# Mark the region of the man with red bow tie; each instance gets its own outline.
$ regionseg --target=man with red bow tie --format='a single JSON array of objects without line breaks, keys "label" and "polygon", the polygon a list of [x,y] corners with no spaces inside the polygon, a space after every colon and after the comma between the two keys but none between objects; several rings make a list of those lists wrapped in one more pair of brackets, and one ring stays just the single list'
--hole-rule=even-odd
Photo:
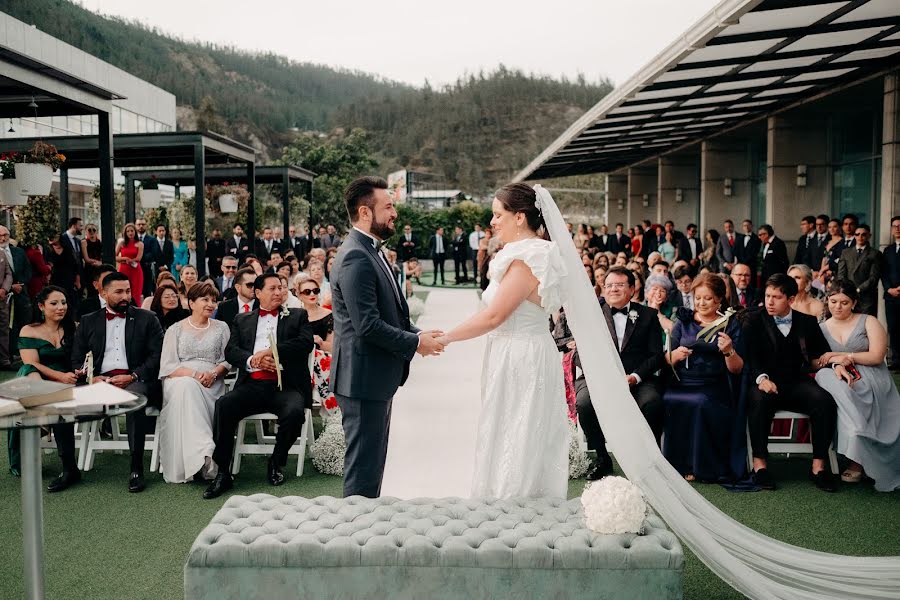
[{"label": "man with red bow tie", "polygon": [[[161,408],[161,385],[158,377],[163,336],[161,325],[153,312],[132,306],[132,290],[127,276],[116,271],[105,276],[102,287],[107,306],[84,316],[76,330],[72,351],[72,370],[80,370],[83,366],[87,352],[93,352],[94,382],[102,381],[147,397],[147,408]],[[145,436],[153,431],[155,417],[146,414],[145,408],[127,414],[126,421],[131,461],[131,470],[128,483],[129,492],[142,492],[145,488],[143,469]],[[65,472],[48,487],[49,491],[60,491],[81,477],[75,469],[75,474]],[[57,434],[61,454],[63,444],[70,445],[74,453],[74,432],[71,438]]]},{"label": "man with red bow tie", "polygon": [[[232,488],[231,461],[233,455],[236,429],[241,419],[253,414],[268,412],[278,416],[278,427],[275,445],[267,466],[267,481],[274,486],[280,486],[285,480],[283,468],[286,464],[288,452],[299,436],[304,420],[305,409],[312,407],[312,388],[308,357],[313,348],[313,334],[306,310],[282,308],[288,293],[276,274],[264,274],[257,277],[253,285],[258,307],[250,312],[237,314],[231,325],[231,335],[225,351],[225,359],[240,370],[234,389],[218,400],[215,412],[215,449],[213,457],[219,472],[202,496],[207,499],[216,498]],[[278,357],[281,364],[281,386],[279,390],[275,357],[269,341],[273,332],[276,340]]]}]

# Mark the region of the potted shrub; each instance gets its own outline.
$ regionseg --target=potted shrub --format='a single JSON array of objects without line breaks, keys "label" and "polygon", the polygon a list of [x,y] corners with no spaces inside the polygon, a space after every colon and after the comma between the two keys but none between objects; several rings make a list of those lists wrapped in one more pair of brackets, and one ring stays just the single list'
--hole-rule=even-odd
[{"label": "potted shrub", "polygon": [[238,204],[237,199],[230,188],[230,184],[227,181],[223,183],[223,188],[222,193],[218,196],[218,200],[220,211],[224,214],[234,213],[238,212]]},{"label": "potted shrub", "polygon": [[3,178],[0,181],[0,204],[7,206],[18,206],[23,205],[27,202],[27,197],[20,194],[15,176],[15,164],[14,160],[17,153],[13,152],[9,153],[0,154],[0,172]]},{"label": "potted shrub", "polygon": [[62,164],[67,157],[58,152],[56,147],[39,140],[34,145],[31,150],[13,157],[15,165],[15,178],[20,195],[27,196],[45,196],[50,194],[52,183],[52,175]]},{"label": "potted shrub", "polygon": [[161,193],[158,187],[158,183],[154,177],[150,180],[141,182],[140,197],[141,205],[143,209],[154,209],[160,207],[161,199]]}]

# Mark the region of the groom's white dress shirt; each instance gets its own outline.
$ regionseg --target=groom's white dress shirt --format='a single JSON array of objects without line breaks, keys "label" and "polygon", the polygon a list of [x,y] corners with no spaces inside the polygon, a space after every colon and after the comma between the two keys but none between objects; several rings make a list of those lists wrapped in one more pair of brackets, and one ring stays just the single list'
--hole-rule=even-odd
[{"label": "groom's white dress shirt", "polygon": [[[253,354],[266,349],[270,348],[269,337],[270,333],[277,329],[278,317],[270,315],[260,315],[258,321],[253,351]],[[247,359],[246,370],[249,372],[259,371],[261,369],[252,368],[250,363],[252,356]]]}]

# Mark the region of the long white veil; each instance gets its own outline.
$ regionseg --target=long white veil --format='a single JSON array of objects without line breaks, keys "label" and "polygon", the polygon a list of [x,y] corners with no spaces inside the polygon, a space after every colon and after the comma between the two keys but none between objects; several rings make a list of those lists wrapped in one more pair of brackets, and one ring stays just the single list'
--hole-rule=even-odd
[{"label": "long white veil", "polygon": [[567,271],[563,281],[564,307],[568,324],[576,340],[592,403],[611,449],[628,478],[642,490],[648,501],[679,537],[711,570],[742,594],[755,599],[817,600],[876,599],[900,598],[900,557],[851,557],[817,552],[780,542],[746,527],[724,514],[693,489],[663,457],[645,420],[629,392],[623,369],[595,294],[584,272],[562,216],[550,194],[538,184],[535,189],[551,239],[556,240]]}]

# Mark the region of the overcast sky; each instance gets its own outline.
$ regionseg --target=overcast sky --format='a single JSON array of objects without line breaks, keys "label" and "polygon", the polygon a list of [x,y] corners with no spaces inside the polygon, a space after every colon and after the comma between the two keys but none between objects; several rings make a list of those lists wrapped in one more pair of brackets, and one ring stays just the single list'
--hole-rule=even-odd
[{"label": "overcast sky", "polygon": [[439,2],[417,0],[346,1],[254,0],[80,0],[90,10],[137,20],[183,38],[236,46],[243,49],[271,51],[297,60],[361,70],[415,85],[422,85],[427,78],[434,86],[451,82],[464,73],[492,69],[500,63],[531,72],[556,76],[584,74],[592,82],[605,75],[619,85],[714,6],[719,0],[454,0]]}]

